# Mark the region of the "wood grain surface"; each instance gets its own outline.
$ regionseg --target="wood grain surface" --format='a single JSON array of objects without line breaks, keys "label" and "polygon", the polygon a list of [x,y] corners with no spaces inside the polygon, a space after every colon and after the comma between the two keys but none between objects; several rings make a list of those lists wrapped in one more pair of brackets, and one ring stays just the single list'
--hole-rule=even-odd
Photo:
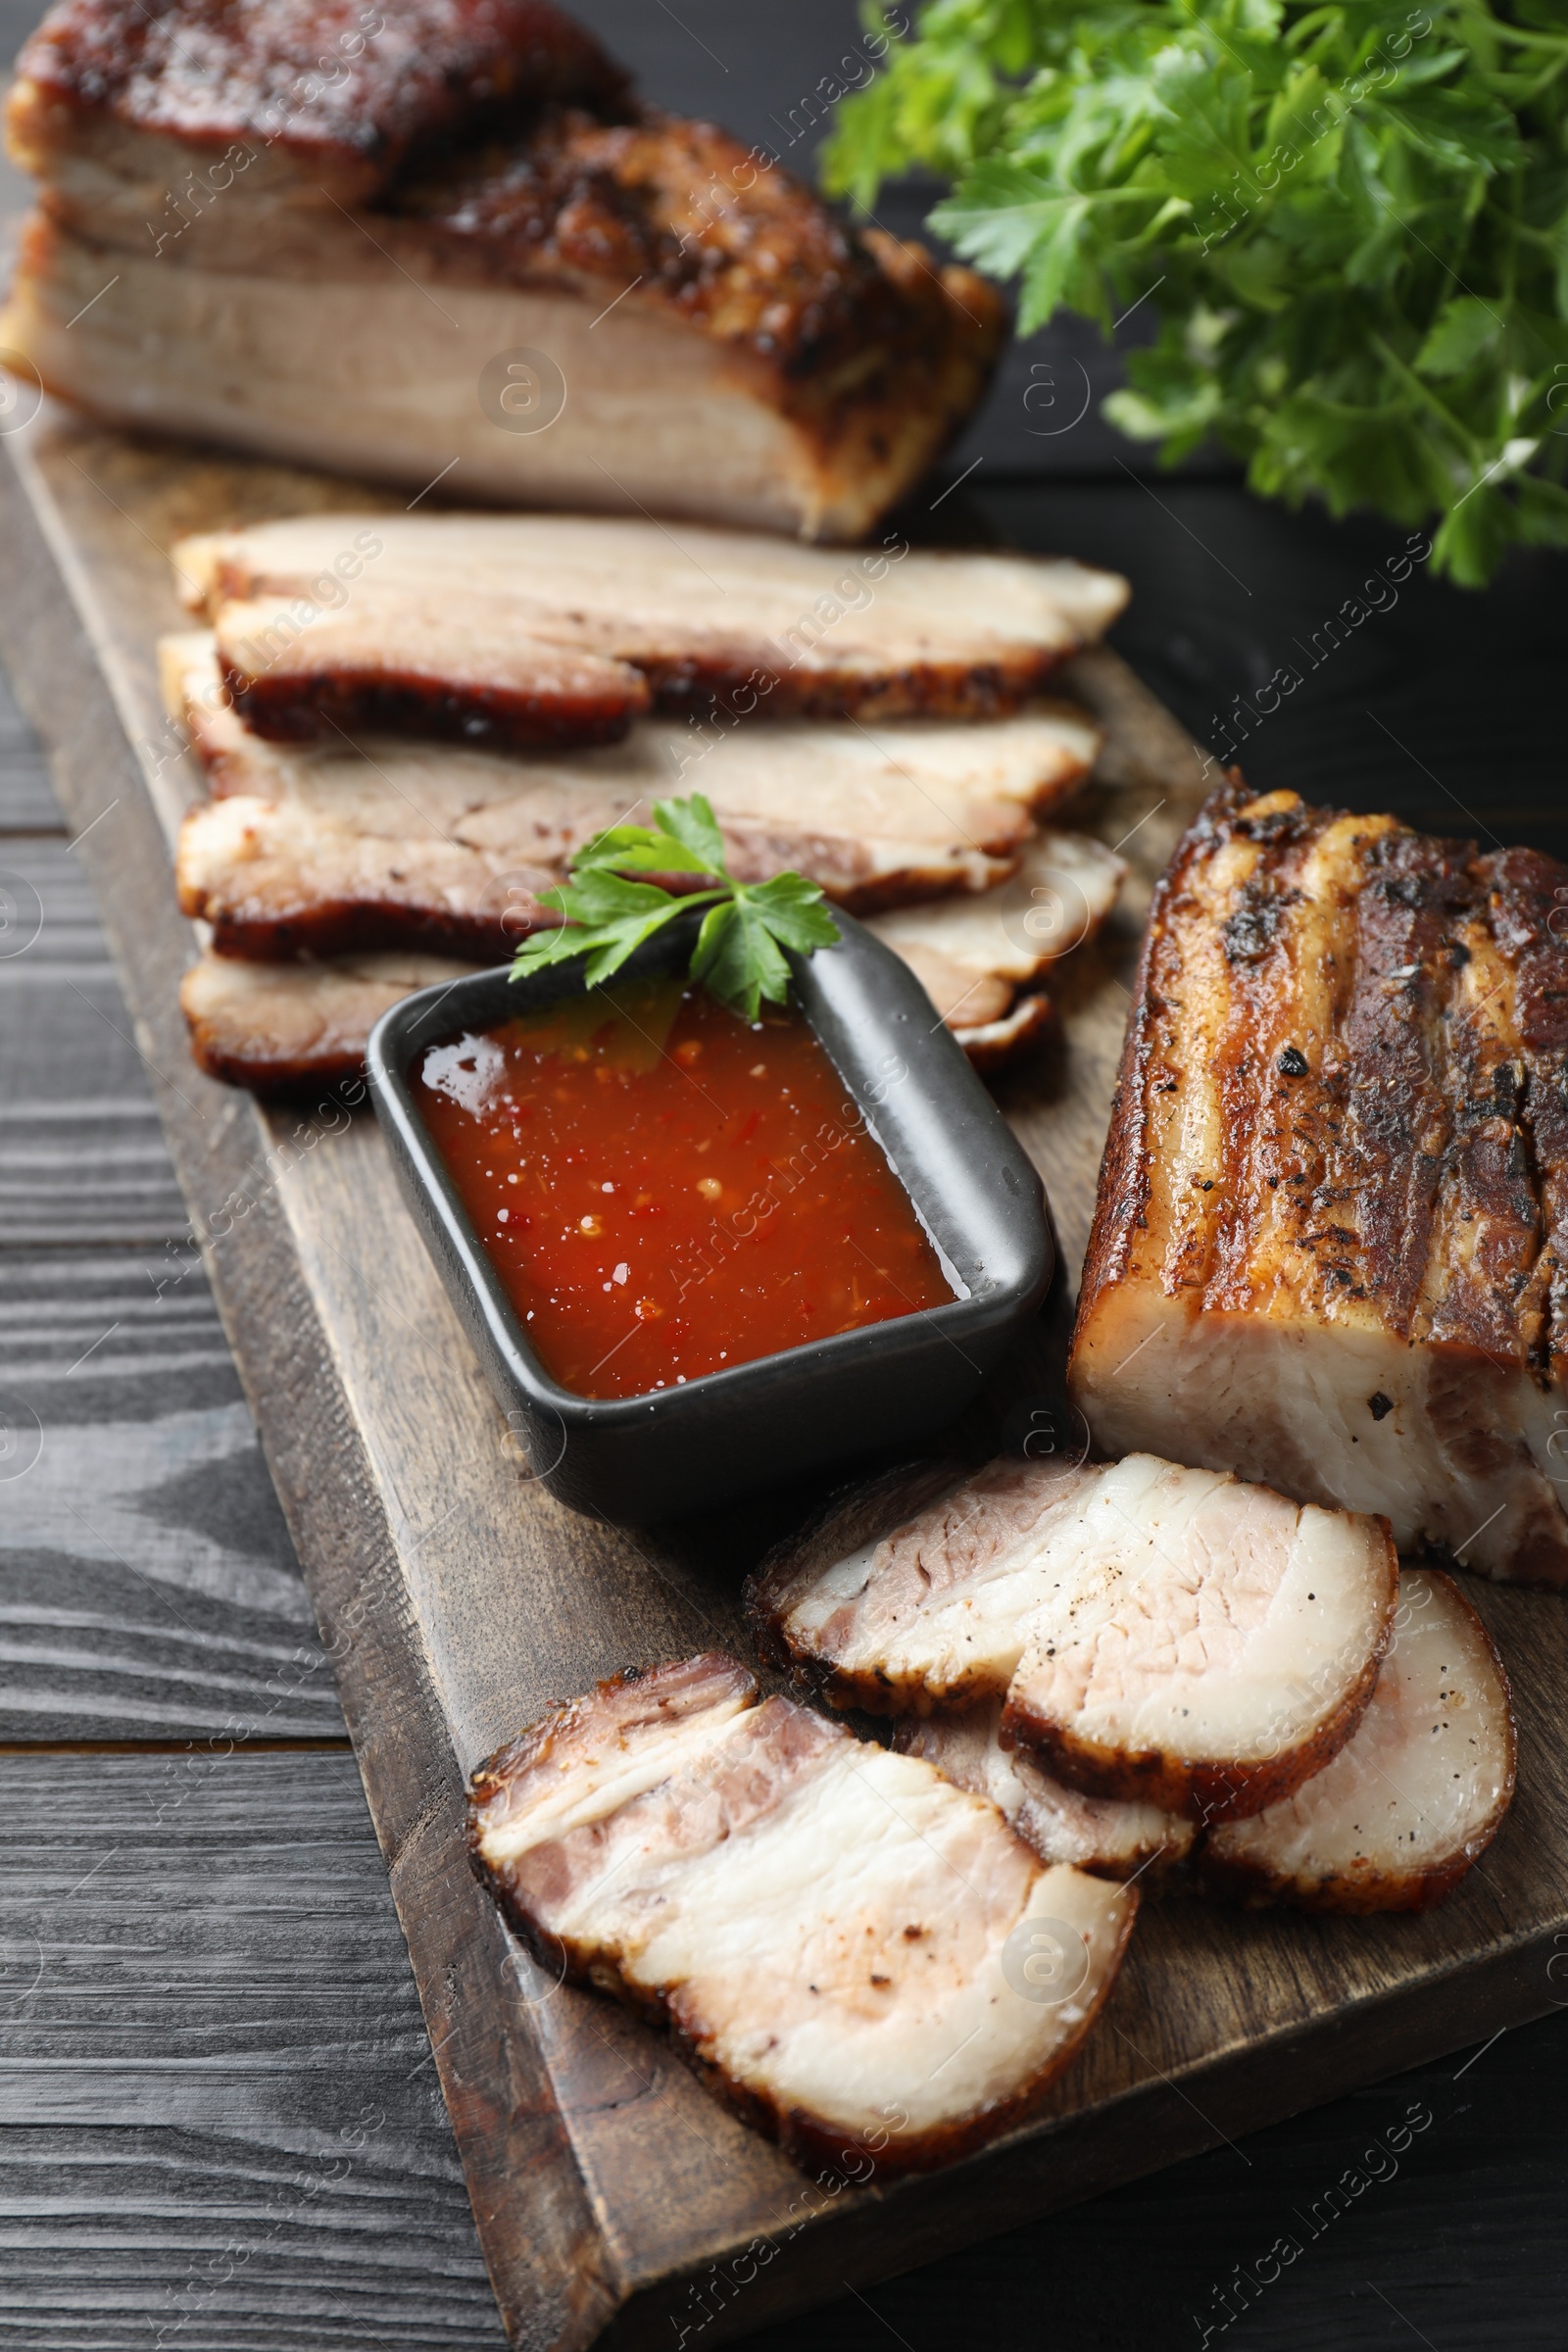
[{"label": "wood grain surface", "polygon": [[[1430,1919],[1350,1924],[1233,1918],[1188,1906],[1150,1914],[1103,2026],[1036,2125],[995,2152],[934,2179],[826,2199],[707,2099],[660,2042],[590,1996],[551,1989],[512,1946],[464,1869],[455,1839],[462,1772],[544,1700],[616,1665],[733,1636],[737,1581],[778,1513],[630,1541],[565,1515],[527,1480],[395,1196],[374,1130],[322,1104],[285,1121],[195,1077],[184,1059],[172,990],[190,946],[168,888],[168,832],[192,783],[163,752],[151,682],[152,634],[173,608],[159,552],[181,528],[352,495],[274,468],[220,466],[58,425],[30,436],[7,499],[8,527],[35,550],[43,592],[7,601],[7,644],[34,716],[50,728],[69,817],[83,839],[192,1213],[335,1662],[504,2314],[518,2341],[662,2341],[702,2279],[770,2248],[744,2300],[710,2315],[712,2341],[1110,2181],[1549,2004],[1552,1936],[1563,1930],[1561,1762],[1546,1732],[1561,1668],[1561,1616],[1533,1595],[1486,1596],[1524,1703],[1524,1796],[1503,1839],[1455,1900]],[[1007,1105],[1051,1185],[1067,1263],[1081,1251],[1124,996],[1127,932],[1082,958],[1067,1007],[1071,1050]],[[1111,657],[1100,657],[1079,679],[1118,721],[1094,819],[1152,870],[1196,784],[1196,759]],[[1050,1378],[1049,1358],[1024,1351],[1011,1388]]]}]

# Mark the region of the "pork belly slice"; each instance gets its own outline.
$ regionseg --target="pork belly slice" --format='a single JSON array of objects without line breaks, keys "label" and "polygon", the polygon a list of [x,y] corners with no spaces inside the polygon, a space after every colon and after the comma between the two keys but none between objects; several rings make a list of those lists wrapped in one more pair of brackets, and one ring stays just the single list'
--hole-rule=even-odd
[{"label": "pork belly slice", "polygon": [[8,118],[13,154],[43,183],[5,334],[61,393],[122,424],[149,423],[423,488],[449,466],[461,492],[505,500],[704,514],[814,535],[857,537],[922,473],[984,390],[1006,325],[1001,298],[968,270],[939,268],[918,248],[848,227],[800,181],[717,129],[645,109],[589,35],[529,0],[400,0],[372,9],[176,0],[153,14],[116,0],[66,0],[24,49]]},{"label": "pork belly slice", "polygon": [[1004,1068],[1016,1060],[1049,1030],[1054,1013],[1051,1000],[1041,993],[1020,998],[1006,1015],[973,1026],[962,1020],[949,1026],[973,1066],[984,1075]]},{"label": "pork belly slice", "polygon": [[1237,780],[1216,796],[1182,843],[1155,896],[1114,1105],[1072,1349],[1071,1390],[1103,1450],[1142,1446],[1271,1481],[1302,1500],[1388,1515],[1401,1548],[1432,1543],[1490,1575],[1559,1584],[1568,1578],[1561,1426],[1568,1367],[1568,969],[1552,926],[1568,869],[1533,852],[1479,856],[1472,844],[1424,838],[1388,818],[1311,809],[1288,792],[1255,798]]},{"label": "pork belly slice", "polygon": [[923,721],[886,730],[806,724],[716,736],[697,767],[683,730],[670,722],[642,722],[623,746],[563,758],[515,760],[465,748],[446,750],[384,738],[287,748],[259,739],[223,702],[209,639],[194,634],[163,644],[165,692],[221,798],[244,797],[243,818],[211,807],[190,817],[181,838],[179,864],[184,910],[215,922],[225,952],[257,956],[415,945],[495,958],[541,919],[536,894],[561,879],[569,855],[600,831],[679,787],[682,761],[714,804],[734,873],[755,881],[792,867],[816,879],[836,902],[859,912],[941,892],[977,890],[1004,875],[1032,835],[1028,808],[1068,792],[1082,775],[1086,731],[1075,714],[1041,710],[981,728]]},{"label": "pork belly slice", "polygon": [[455,615],[499,602],[535,635],[639,667],[662,709],[706,709],[716,699],[732,716],[983,716],[1019,708],[1062,661],[1102,635],[1126,604],[1126,581],[1064,560],[909,550],[903,542],[854,555],[788,545],[752,533],[592,516],[319,514],[179,542],[172,553],[183,594],[209,614],[229,598],[293,597],[305,608],[351,610],[361,596],[439,598]]},{"label": "pork belly slice", "polygon": [[982,895],[908,907],[874,917],[869,928],[914,969],[948,1027],[964,1032],[1005,1020],[1017,991],[1098,931],[1112,907],[1126,871],[1125,862],[1092,837],[1048,830],[1028,844],[1013,877]]},{"label": "pork belly slice", "polygon": [[1206,1890],[1252,1902],[1284,1902],[1314,1910],[1347,1913],[1425,1909],[1445,1896],[1489,1846],[1511,1803],[1515,1780],[1516,1740],[1505,1672],[1484,1625],[1447,1576],[1415,1568],[1401,1573],[1399,1609],[1373,1697],[1352,1738],[1329,1765],[1291,1795],[1249,1820],[1226,1823],[1209,1832],[1199,1869]]},{"label": "pork belly slice", "polygon": [[840,1554],[830,1527],[797,1559],[787,1554],[748,1586],[748,1609],[765,1654],[836,1703],[893,1715],[1004,1699],[1001,1736],[1085,1794],[1152,1804],[1196,1820],[1241,1818],[1287,1794],[1344,1746],[1372,1691],[1396,1598],[1396,1559],[1386,1522],[1294,1505],[1268,1489],[1141,1455],[1110,1464],[1002,1460],[956,1487],[888,1534]]},{"label": "pork belly slice", "polygon": [[1186,1885],[1219,1898],[1346,1913],[1426,1909],[1450,1891],[1495,1836],[1513,1795],[1516,1741],[1505,1673],[1481,1620],[1446,1575],[1413,1568],[1401,1572],[1394,1628],[1371,1698],[1347,1743],[1294,1793],[1249,1818],[1218,1823],[1207,1831],[1152,1805],[1087,1797],[1047,1773],[1033,1756],[1002,1744],[1002,1705],[903,1720],[894,1739],[901,1751],[921,1755],[957,1786],[990,1798],[1042,1860],[1153,1887]]},{"label": "pork belly slice", "polygon": [[229,701],[240,717],[261,736],[287,741],[373,731],[406,732],[509,749],[592,746],[619,741],[652,700],[645,676],[629,664],[536,638],[512,620],[505,600],[475,598],[460,608],[437,596],[380,595],[372,589],[339,611],[322,611],[301,625],[295,600],[266,596],[220,606],[215,624],[217,652]]},{"label": "pork belly slice", "polygon": [[1002,1745],[1002,1701],[995,1700],[962,1713],[945,1711],[900,1721],[893,1741],[898,1750],[923,1758],[958,1787],[990,1800],[1041,1859],[1050,1865],[1069,1865],[1114,1881],[1137,1881],[1151,1889],[1179,1873],[1200,1836],[1196,1824],[1147,1802],[1088,1796],[1050,1775],[1030,1753]]},{"label": "pork belly slice", "polygon": [[[1028,819],[1054,811],[1083,784],[1102,740],[1093,721],[1075,705],[1048,700],[983,725],[924,719],[877,725],[800,721],[767,729],[656,719],[637,723],[626,743],[564,760],[530,759],[526,766],[468,748],[437,751],[410,738],[367,737],[361,751],[337,738],[318,748],[283,750],[247,729],[228,703],[210,632],[192,631],[161,640],[160,664],[166,710],[186,729],[215,794],[237,792],[261,798],[294,798],[308,776],[332,777],[334,790],[352,773],[365,776],[368,761],[445,823],[531,779],[580,791],[599,787],[648,799],[700,789],[735,822],[761,832],[805,828],[819,840],[840,839],[841,896],[864,884],[857,908],[870,908],[884,884],[875,866],[876,842],[918,841],[926,859],[939,847],[944,860],[915,896],[956,888],[982,889],[1002,877],[1033,831]],[[866,846],[858,858],[847,846],[858,837]],[[897,898],[889,872],[884,905]],[[354,767],[331,764],[354,752]]]},{"label": "pork belly slice", "polygon": [[250,962],[208,954],[185,972],[178,997],[189,1027],[193,1058],[207,1074],[263,1094],[288,1094],[330,1085],[362,1071],[369,1033],[382,1013],[415,990],[462,977],[478,966],[417,954],[380,954],[318,963]]},{"label": "pork belly slice", "polygon": [[612,1681],[546,1716],[472,1775],[469,1840],[478,1872],[545,1966],[613,1992],[669,2032],[710,2087],[797,2157],[853,2170],[869,2150],[882,2178],[931,2166],[982,2144],[1026,2114],[1079,2047],[1113,1982],[1132,1926],[1137,1895],[1068,1868],[1044,1868],[990,1803],[962,1792],[922,1761],[874,1746],[783,1697],[759,1702],[755,1680],[731,1659],[714,1653]]}]

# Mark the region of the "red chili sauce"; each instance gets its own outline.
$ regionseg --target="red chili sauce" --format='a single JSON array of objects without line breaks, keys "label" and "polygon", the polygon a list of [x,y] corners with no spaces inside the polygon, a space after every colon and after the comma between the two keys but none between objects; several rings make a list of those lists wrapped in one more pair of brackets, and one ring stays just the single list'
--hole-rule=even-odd
[{"label": "red chili sauce", "polygon": [[421,1114],[542,1363],[561,1385],[587,1396],[647,1394],[783,1349],[948,1302],[955,1295],[911,1203],[809,1026],[799,1015],[770,1008],[750,1024],[700,990],[673,980],[604,991],[427,1049],[414,1084]]}]

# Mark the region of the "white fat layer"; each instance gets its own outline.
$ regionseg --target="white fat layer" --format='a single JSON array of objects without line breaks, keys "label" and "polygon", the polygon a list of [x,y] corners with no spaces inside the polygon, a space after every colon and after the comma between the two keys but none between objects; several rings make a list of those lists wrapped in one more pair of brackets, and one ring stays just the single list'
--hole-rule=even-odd
[{"label": "white fat layer", "polygon": [[563,1740],[560,1756],[531,1769],[524,1780],[504,1786],[482,1810],[479,1842],[484,1860],[498,1869],[571,1831],[606,1819],[686,1767],[700,1764],[722,1744],[740,1715],[751,1710],[751,1695],[740,1693],[708,1706],[700,1715],[634,1724],[627,1737],[610,1719],[601,1741]]},{"label": "white fat layer", "polygon": [[1408,1569],[1401,1576],[1395,1634],[1374,1695],[1352,1739],[1332,1762],[1292,1796],[1251,1818],[1213,1830],[1209,1848],[1216,1858],[1244,1863],[1307,1893],[1327,1880],[1408,1881],[1475,1851],[1496,1825],[1508,1791],[1510,1749],[1506,1696],[1489,1643],[1474,1612],[1446,1578]]},{"label": "white fat layer", "polygon": [[[1441,1350],[1403,1345],[1375,1331],[1266,1313],[1192,1312],[1184,1300],[1165,1297],[1151,1278],[1132,1277],[1103,1297],[1073,1355],[1072,1394],[1104,1447],[1147,1446],[1250,1479],[1266,1479],[1306,1501],[1389,1517],[1399,1547],[1442,1542],[1466,1565],[1505,1576],[1520,1536],[1533,1523],[1560,1526],[1568,1494],[1568,1440],[1560,1439],[1560,1393],[1542,1391],[1525,1371],[1479,1368],[1468,1378],[1463,1453],[1446,1444],[1432,1411],[1432,1383],[1443,1367]],[[1476,1441],[1489,1432],[1496,1441],[1493,1466],[1476,1469],[1490,1449]],[[1374,1413],[1372,1398],[1389,1398],[1393,1410]]]},{"label": "white fat layer", "polygon": [[[55,227],[44,273],[20,280],[7,316],[8,337],[57,389],[122,425],[190,433],[335,471],[426,485],[454,462],[473,494],[564,507],[617,506],[631,498],[662,514],[724,515],[765,529],[834,528],[845,502],[842,486],[819,476],[815,457],[784,417],[727,369],[725,353],[683,326],[618,310],[594,329],[595,305],[553,291],[441,285],[438,317],[427,289],[395,273],[362,284],[204,270],[116,252],[117,281],[105,288],[101,249]],[[549,352],[569,387],[564,407],[550,428],[530,433],[498,432],[474,389],[494,355],[522,348]],[[321,519],[329,564],[376,515],[361,515],[342,534],[333,516]],[[97,291],[93,312],[72,322],[82,302]]]},{"label": "white fat layer", "polygon": [[936,954],[968,974],[1026,980],[1096,933],[1113,906],[1126,865],[1093,837],[1050,831],[1028,846],[1016,875],[982,896],[945,900],[877,916],[868,926],[899,953],[912,946]]},{"label": "white fat layer", "polygon": [[[816,551],[749,532],[695,527],[683,533],[679,550],[656,523],[603,516],[494,515],[355,516],[385,542],[376,576],[421,587],[449,582],[537,597],[539,578],[548,575],[556,608],[595,615],[643,615],[659,629],[677,616],[720,636],[757,631],[779,640],[809,668],[861,652],[879,658],[930,655],[949,661],[1004,647],[1061,648],[1102,633],[1127,601],[1126,581],[1068,561],[998,555]],[[332,561],[342,544],[340,516],[306,516],[256,527],[225,542],[260,580],[297,576]]]},{"label": "white fat layer", "polygon": [[1034,1617],[1010,1696],[1046,1721],[1069,1724],[1075,1737],[1121,1751],[1158,1750],[1193,1759],[1257,1764],[1298,1745],[1358,1686],[1383,1628],[1387,1604],[1385,1552],[1377,1531],[1341,1515],[1292,1504],[1267,1490],[1171,1466],[1134,1511],[1122,1497],[1116,1465],[1085,1518],[1084,1565],[1074,1586],[1064,1579]]},{"label": "white fat layer", "polygon": [[[699,2023],[701,2049],[730,2076],[855,2132],[917,2132],[956,2121],[1009,2094],[1040,2073],[1090,2013],[1114,1963],[1125,1900],[1116,1888],[1070,1870],[1039,1871],[991,1808],[952,1788],[922,1762],[844,1740],[758,1824],[663,1876],[659,1906],[619,1963],[629,1982],[645,1988],[680,1986],[680,2013]],[[1067,1959],[1088,1969],[1072,1996],[1054,2004],[1024,1997],[1004,1971],[1004,1946],[1028,1918],[1060,1923],[1080,1940]]]}]

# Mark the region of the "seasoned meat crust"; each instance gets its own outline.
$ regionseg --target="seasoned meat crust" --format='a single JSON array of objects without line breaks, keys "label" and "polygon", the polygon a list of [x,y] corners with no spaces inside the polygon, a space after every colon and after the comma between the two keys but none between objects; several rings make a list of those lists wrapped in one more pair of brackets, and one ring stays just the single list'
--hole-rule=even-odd
[{"label": "seasoned meat crust", "polygon": [[[591,1981],[663,2026],[711,2089],[797,2157],[858,2172],[871,2152],[879,2179],[929,2167],[981,2145],[1027,2113],[1080,2045],[1114,1979],[1134,1917],[1137,1895],[1068,1868],[1043,1868],[989,1802],[961,1793],[927,1764],[856,1740],[842,1727],[781,1697],[759,1702],[756,1681],[732,1659],[712,1653],[612,1680],[544,1717],[472,1776],[469,1839],[476,1870],[552,1976]],[[1054,1996],[1040,1965],[1064,1971]]]},{"label": "seasoned meat crust", "polygon": [[[984,392],[1006,330],[1002,298],[974,273],[841,220],[785,168],[713,127],[643,108],[593,39],[537,0],[337,0],[318,13],[294,0],[181,0],[149,11],[136,0],[62,0],[24,51],[7,117],[11,152],[41,183],[4,333],[53,390],[107,416],[418,485],[460,466],[459,493],[537,504],[697,514],[839,539],[856,539],[929,466]],[[497,408],[513,361],[545,356],[563,405],[534,432]]]},{"label": "seasoned meat crust", "polygon": [[306,167],[348,167],[361,197],[380,191],[411,155],[472,124],[524,117],[554,100],[620,116],[630,111],[628,79],[587,31],[543,0],[401,0],[386,12],[362,0],[60,0],[18,57],[18,138],[25,150],[29,123],[58,140],[65,126],[48,123],[47,109],[107,113],[127,128],[213,147],[248,139],[275,143]]},{"label": "seasoned meat crust", "polygon": [[1387,1514],[1402,1546],[1433,1542],[1493,1575],[1568,1582],[1564,1285],[1568,1253],[1568,953],[1551,928],[1568,901],[1568,870],[1532,852],[1478,854],[1473,843],[1423,838],[1391,819],[1308,808],[1292,793],[1254,797],[1238,778],[1213,798],[1178,850],[1154,899],[1102,1175],[1073,1348],[1071,1385],[1100,1447],[1180,1447],[1186,1460],[1272,1481],[1300,1499]]}]

